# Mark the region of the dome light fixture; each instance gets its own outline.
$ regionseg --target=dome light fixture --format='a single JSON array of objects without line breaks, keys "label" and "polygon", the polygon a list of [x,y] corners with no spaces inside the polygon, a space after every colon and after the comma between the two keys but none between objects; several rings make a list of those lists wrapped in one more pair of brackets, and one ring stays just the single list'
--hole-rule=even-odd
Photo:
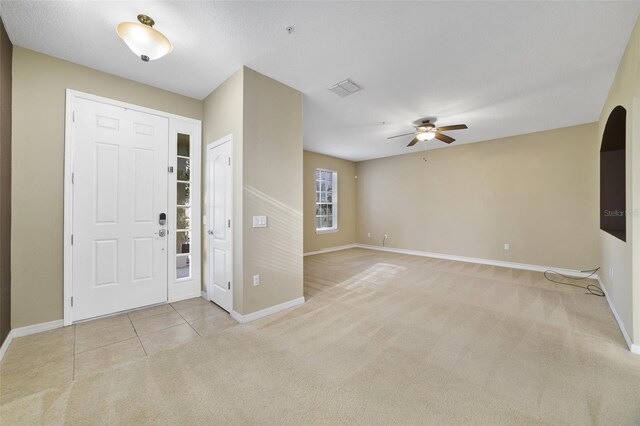
[{"label": "dome light fixture", "polygon": [[116,29],[118,36],[126,43],[129,48],[145,62],[161,58],[173,50],[173,46],[166,36],[152,27],[155,23],[153,19],[146,15],[141,14],[137,16],[138,22],[123,22],[118,25]]},{"label": "dome light fixture", "polygon": [[435,133],[431,132],[433,131],[428,131],[426,132],[421,132],[416,135],[416,138],[420,141],[426,141],[431,140],[435,137]]}]

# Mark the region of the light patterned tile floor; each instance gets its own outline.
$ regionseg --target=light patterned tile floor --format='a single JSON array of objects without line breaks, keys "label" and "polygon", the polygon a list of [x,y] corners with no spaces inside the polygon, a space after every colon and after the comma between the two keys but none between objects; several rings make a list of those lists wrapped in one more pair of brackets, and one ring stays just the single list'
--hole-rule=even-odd
[{"label": "light patterned tile floor", "polygon": [[201,298],[195,298],[175,303],[159,305],[99,319],[83,322],[63,328],[14,339],[2,361],[0,371],[2,380],[0,384],[0,397],[21,396],[44,389],[53,384],[57,385],[123,366],[142,359],[150,354],[173,348],[216,331],[220,331],[237,324],[226,312],[214,304]]}]

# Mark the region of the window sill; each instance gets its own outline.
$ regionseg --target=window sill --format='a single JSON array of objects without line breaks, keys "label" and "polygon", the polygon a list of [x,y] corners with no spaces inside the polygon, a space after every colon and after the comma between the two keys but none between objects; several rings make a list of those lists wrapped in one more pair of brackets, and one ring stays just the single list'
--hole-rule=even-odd
[{"label": "window sill", "polygon": [[323,234],[334,233],[338,232],[338,229],[336,228],[334,229],[318,229],[316,230],[316,234]]}]

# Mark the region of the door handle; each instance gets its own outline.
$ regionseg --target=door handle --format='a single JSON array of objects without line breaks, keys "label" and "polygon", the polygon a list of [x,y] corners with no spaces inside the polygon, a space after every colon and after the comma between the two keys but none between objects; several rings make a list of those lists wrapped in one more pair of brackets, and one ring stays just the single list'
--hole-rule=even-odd
[{"label": "door handle", "polygon": [[154,235],[158,235],[160,237],[165,237],[167,234],[168,233],[166,229],[161,229],[158,232],[154,233]]},{"label": "door handle", "polygon": [[214,231],[213,230],[209,230],[206,232],[210,235],[214,235]]}]

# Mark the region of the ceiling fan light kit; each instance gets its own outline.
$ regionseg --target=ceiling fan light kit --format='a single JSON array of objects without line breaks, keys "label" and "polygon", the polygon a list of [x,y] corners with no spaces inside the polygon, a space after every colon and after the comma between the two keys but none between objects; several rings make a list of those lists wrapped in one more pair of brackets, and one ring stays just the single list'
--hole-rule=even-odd
[{"label": "ceiling fan light kit", "polygon": [[417,134],[416,137],[419,141],[426,141],[434,139],[436,135],[433,132],[429,131],[425,131],[427,132],[422,132]]},{"label": "ceiling fan light kit", "polygon": [[166,36],[152,27],[155,23],[153,19],[146,15],[141,14],[137,16],[138,22],[122,22],[116,28],[117,34],[127,45],[131,50],[145,62],[158,59],[173,51],[173,46]]},{"label": "ceiling fan light kit", "polygon": [[390,139],[410,135],[414,135],[414,139],[406,146],[411,147],[420,141],[428,141],[435,138],[445,143],[450,144],[456,140],[440,132],[447,131],[467,129],[468,127],[464,124],[444,126],[438,127],[428,119],[423,119],[423,122],[418,122],[415,126],[415,132],[397,135],[387,138]]}]

